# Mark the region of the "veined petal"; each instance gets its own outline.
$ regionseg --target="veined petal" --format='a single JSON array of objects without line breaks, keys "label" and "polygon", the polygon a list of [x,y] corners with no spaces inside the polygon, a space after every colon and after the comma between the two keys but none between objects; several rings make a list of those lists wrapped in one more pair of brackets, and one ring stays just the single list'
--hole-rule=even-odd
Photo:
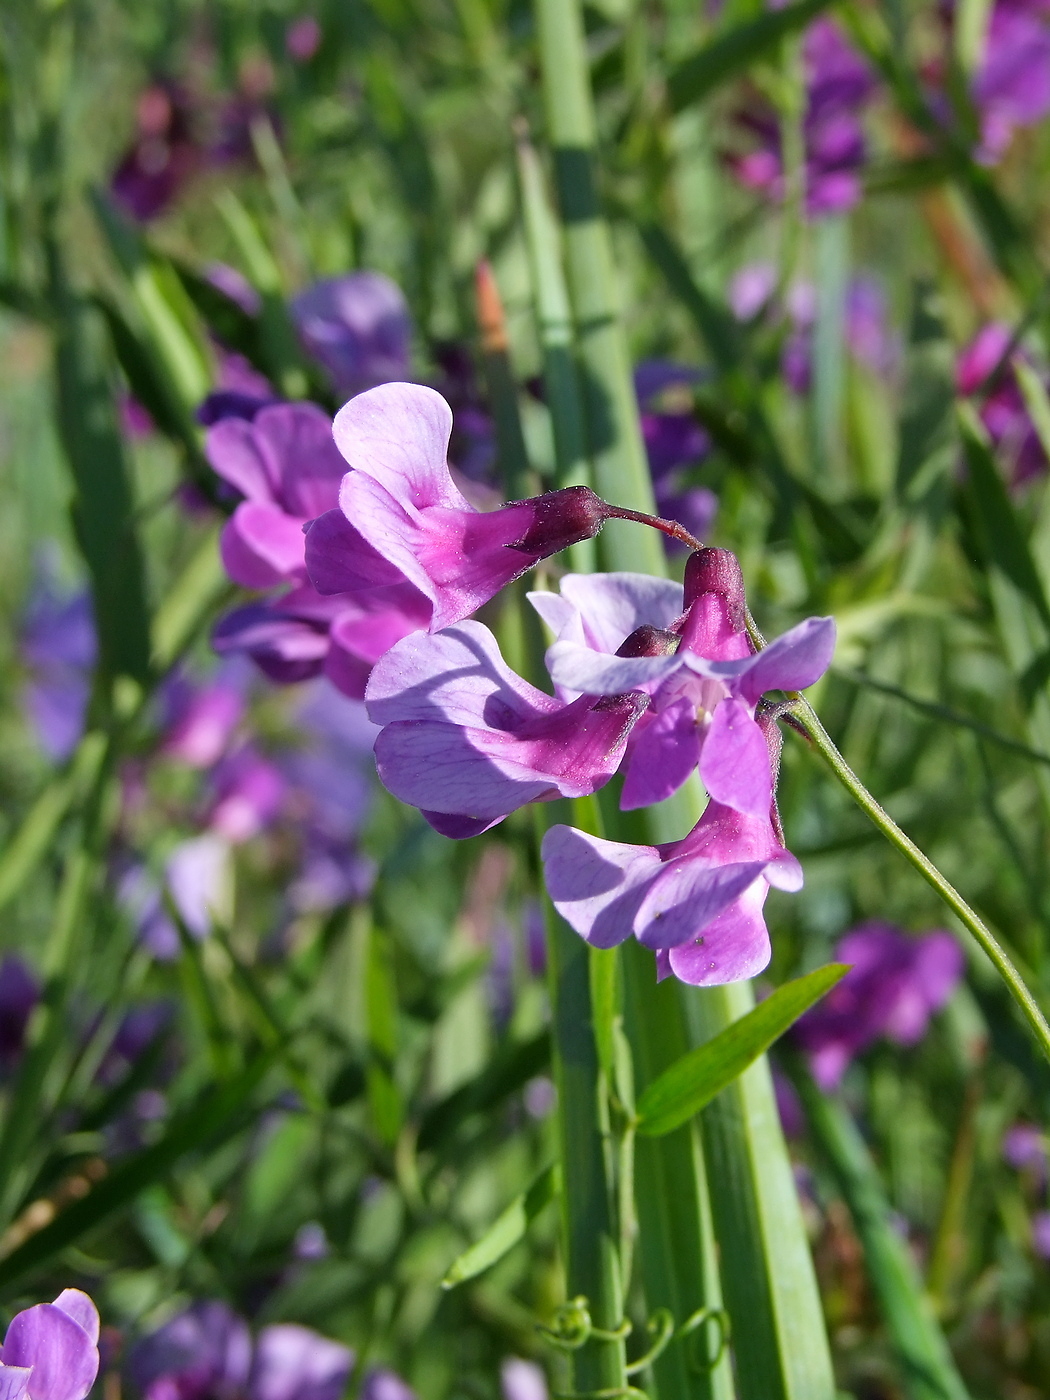
[{"label": "veined petal", "polygon": [[685,698],[672,704],[659,713],[645,716],[633,733],[626,764],[626,773],[620,801],[621,811],[635,810],[663,800],[674,793],[697,767],[701,752],[701,740],[696,721],[695,705]]},{"label": "veined petal", "polygon": [[589,575],[568,574],[560,580],[560,594],[579,611],[588,645],[595,650],[615,653],[626,637],[643,624],[668,629],[683,612],[683,592],[681,584],[653,576],[628,572],[614,572]]},{"label": "veined petal", "polygon": [[32,1372],[32,1368],[10,1366],[0,1360],[0,1400],[25,1400],[28,1395],[28,1387]]},{"label": "veined petal", "polygon": [[560,914],[592,946],[608,949],[621,943],[630,935],[636,913],[654,877],[663,869],[659,854],[654,847],[635,846],[605,840],[559,824],[545,834],[541,849],[547,891]]},{"label": "veined petal", "polygon": [[523,680],[504,662],[494,635],[481,624],[467,620],[434,634],[416,633],[399,642],[377,662],[368,687],[366,702],[370,719],[379,725],[399,721],[430,721],[481,727],[491,724],[506,728],[514,722],[523,723],[538,714],[557,712],[560,703]]},{"label": "veined petal", "polygon": [[358,395],[342,407],[335,419],[332,432],[338,449],[351,467],[380,483],[397,502],[417,510],[436,505],[458,510],[471,509],[453,483],[446,462],[453,421],[451,409],[439,393],[424,386],[405,383],[386,383]]},{"label": "veined petal", "polygon": [[705,927],[701,939],[670,948],[664,955],[668,968],[678,979],[691,985],[714,986],[755,977],[768,965],[771,953],[769,938],[762,910],[768,890],[766,881],[759,879]]},{"label": "veined petal", "polygon": [[574,691],[594,695],[614,695],[657,684],[684,665],[680,653],[667,656],[645,657],[618,657],[567,641],[554,643],[547,653],[547,665],[555,685]]},{"label": "veined petal", "polygon": [[280,482],[279,464],[273,459],[267,443],[254,435],[252,423],[240,418],[226,418],[217,423],[208,430],[205,441],[205,455],[216,473],[251,501],[276,502]]},{"label": "veined petal", "polygon": [[260,501],[246,501],[241,503],[223,529],[220,547],[223,564],[230,578],[235,582],[249,588],[266,588],[286,580],[304,569],[304,552],[303,521],[287,514],[275,505]]},{"label": "veined petal", "polygon": [[391,564],[432,601],[436,601],[436,590],[425,567],[419,558],[422,529],[419,512],[402,504],[385,486],[364,473],[350,472],[344,477],[340,490],[340,508],[351,525],[358,530],[375,552]]},{"label": "veined petal", "polygon": [[279,503],[292,515],[302,518],[312,518],[337,505],[339,482],[347,469],[333,439],[331,420],[323,410],[309,402],[275,404],[261,409],[250,426],[256,440],[264,442],[267,457],[278,467]]},{"label": "veined petal", "polygon": [[305,565],[312,585],[320,594],[329,595],[401,583],[404,577],[399,569],[370,545],[338,507],[321,514],[305,527]]},{"label": "veined petal", "polygon": [[761,875],[765,867],[763,860],[724,864],[686,857],[681,860],[666,864],[650,885],[635,915],[633,929],[640,942],[651,948],[670,948],[693,941],[702,936],[707,925],[743,894]]},{"label": "veined petal", "polygon": [[772,799],[773,781],[769,750],[763,733],[743,701],[727,698],[717,704],[705,735],[699,761],[701,781],[714,801],[757,817],[768,816]]},{"label": "veined petal", "polygon": [[95,1343],[82,1326],[64,1310],[52,1304],[40,1304],[17,1314],[10,1324],[3,1345],[4,1366],[32,1368],[31,1385],[32,1400],[84,1400],[95,1381],[99,1365],[99,1355]]}]

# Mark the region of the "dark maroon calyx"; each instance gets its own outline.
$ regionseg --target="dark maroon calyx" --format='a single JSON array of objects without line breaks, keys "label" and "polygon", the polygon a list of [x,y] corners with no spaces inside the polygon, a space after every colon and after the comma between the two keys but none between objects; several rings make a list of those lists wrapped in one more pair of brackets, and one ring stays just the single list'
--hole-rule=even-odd
[{"label": "dark maroon calyx", "polygon": [[589,487],[572,486],[545,494],[518,504],[532,508],[532,521],[523,536],[508,547],[534,556],[538,559],[548,557],[572,545],[595,537],[609,516],[609,508]]},{"label": "dark maroon calyx", "polygon": [[673,632],[650,625],[643,625],[630,634],[616,651],[618,657],[657,657],[673,655],[680,645],[681,637]]}]

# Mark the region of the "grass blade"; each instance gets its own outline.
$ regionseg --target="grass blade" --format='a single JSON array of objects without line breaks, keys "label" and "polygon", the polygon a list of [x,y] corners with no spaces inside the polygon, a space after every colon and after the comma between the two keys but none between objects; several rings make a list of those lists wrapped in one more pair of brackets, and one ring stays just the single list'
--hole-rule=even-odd
[{"label": "grass blade", "polygon": [[557,1194],[559,1173],[556,1165],[552,1164],[541,1173],[527,1190],[512,1201],[477,1242],[455,1260],[442,1279],[442,1288],[447,1290],[475,1277],[497,1263],[516,1244],[523,1238],[530,1224]]}]

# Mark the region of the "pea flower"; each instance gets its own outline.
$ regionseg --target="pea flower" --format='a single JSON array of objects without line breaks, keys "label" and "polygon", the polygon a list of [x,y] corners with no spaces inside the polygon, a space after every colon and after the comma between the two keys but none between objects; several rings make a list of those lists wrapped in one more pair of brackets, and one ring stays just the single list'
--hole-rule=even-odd
[{"label": "pea flower", "polygon": [[1050,10],[1044,0],[998,0],[991,8],[983,54],[972,82],[972,96],[981,118],[981,142],[976,157],[986,164],[995,165],[1005,153],[1016,130],[1033,125],[1050,113]]},{"label": "pea flower", "polygon": [[290,312],[305,350],[325,368],[336,389],[347,397],[386,382],[406,379],[409,369],[412,325],[405,298],[394,282],[376,271],[361,271],[316,282],[292,299]]},{"label": "pea flower", "polygon": [[[835,628],[831,618],[809,618],[759,652],[753,652],[744,624],[744,586],[738,563],[729,550],[705,549],[693,554],[687,564],[684,590],[642,588],[663,603],[663,616],[651,613],[646,620],[662,630],[666,643],[661,654],[615,654],[608,635],[614,609],[634,594],[629,617],[638,627],[643,606],[635,575],[613,575],[563,579],[560,599],[531,594],[531,600],[558,635],[546,658],[553,681],[563,692],[610,696],[644,688],[650,695],[652,708],[633,736],[621,804],[625,810],[648,805],[672,794],[699,765],[701,779],[713,800],[748,815],[764,817],[772,799],[772,779],[766,740],[754,717],[758,699],[769,689],[796,691],[813,684],[826,670],[834,650]],[[684,613],[668,625],[667,604],[686,606]]]},{"label": "pea flower", "polygon": [[807,1054],[814,1078],[823,1090],[835,1089],[853,1058],[883,1036],[905,1047],[918,1043],[926,1033],[930,1017],[947,1002],[964,973],[964,957],[955,939],[946,931],[935,931],[918,938],[910,937],[894,926],[880,921],[869,921],[849,932],[838,944],[835,960],[851,964],[851,970],[820,1004],[806,1013],[794,1026],[792,1036]]},{"label": "pea flower", "polygon": [[85,590],[63,591],[56,580],[57,569],[51,554],[44,554],[37,560],[30,597],[21,624],[20,649],[29,675],[23,689],[23,708],[45,753],[56,763],[69,757],[82,737],[91,689],[91,674],[97,655],[97,639],[90,594]]},{"label": "pea flower", "polygon": [[617,771],[631,728],[649,701],[642,693],[601,698],[586,695],[567,703],[539,691],[508,668],[490,631],[481,624],[465,620],[436,634],[416,633],[400,641],[375,665],[365,696],[371,722],[384,726],[374,745],[378,772],[385,786],[401,800],[418,807],[438,832],[459,838],[479,834],[525,803],[592,793]]},{"label": "pea flower", "polygon": [[[335,442],[350,468],[340,485],[339,510],[328,511],[310,526],[306,539],[306,566],[313,585],[322,594],[344,593],[361,587],[360,537],[371,547],[367,566],[375,583],[406,580],[431,602],[430,630],[436,631],[462,620],[541,560],[597,533],[610,511],[587,487],[570,487],[484,513],[472,507],[453,483],[446,460],[452,427],[451,409],[439,393],[423,386],[391,382],[359,395],[340,409],[333,426]],[[372,568],[373,555],[387,562],[388,574],[382,580]]]},{"label": "pea flower", "polygon": [[979,416],[1014,486],[1020,486],[1047,471],[1047,457],[1028,411],[1015,368],[1017,361],[1027,356],[1018,348],[1011,349],[1012,333],[1007,325],[992,322],[983,327],[958,356],[955,373],[957,391],[964,396],[981,395]]},{"label": "pea flower", "polygon": [[5,1400],[84,1400],[94,1383],[99,1367],[99,1316],[92,1299],[77,1289],[66,1289],[50,1304],[39,1304],[16,1314],[8,1328],[0,1355],[0,1395]]}]

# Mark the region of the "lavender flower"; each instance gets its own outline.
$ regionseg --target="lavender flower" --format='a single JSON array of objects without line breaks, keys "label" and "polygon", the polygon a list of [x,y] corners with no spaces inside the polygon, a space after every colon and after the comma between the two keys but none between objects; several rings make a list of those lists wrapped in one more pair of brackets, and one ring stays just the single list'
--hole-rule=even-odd
[{"label": "lavender flower", "polygon": [[[803,120],[805,160],[805,206],[811,219],[845,211],[857,203],[861,195],[860,172],[866,159],[866,144],[860,114],[874,92],[874,79],[867,65],[845,40],[835,21],[821,17],[810,26],[802,43],[806,88],[806,107]],[[754,95],[736,117],[737,124],[755,142],[748,151],[731,155],[727,161],[741,183],[781,203],[786,193],[780,125],[774,110]]]},{"label": "lavender flower", "polygon": [[234,662],[225,666],[214,679],[204,684],[196,684],[180,673],[168,679],[161,692],[161,727],[163,738],[159,752],[192,768],[204,769],[212,767],[226,750],[244,712],[245,677],[242,669]]},{"label": "lavender flower", "polygon": [[981,141],[976,157],[986,164],[995,165],[1005,153],[1016,130],[1040,122],[1050,111],[1050,9],[1045,0],[997,0],[992,8],[985,41],[984,53],[973,79],[972,98],[981,118]]},{"label": "lavender flower", "polygon": [[[981,394],[979,415],[1013,485],[1021,486],[1047,470],[1048,460],[1029,413],[1015,368],[1017,361],[1028,358],[1022,349],[1010,349],[1012,337],[1009,327],[998,323],[987,324],[960,354],[956,363],[956,386],[959,394],[969,397]],[[994,381],[989,378],[998,370]]]},{"label": "lavender flower", "polygon": [[321,44],[322,36],[321,27],[316,18],[310,15],[303,15],[289,22],[285,32],[285,48],[290,58],[297,64],[306,64],[313,58]]},{"label": "lavender flower", "polygon": [[337,391],[348,397],[380,384],[408,378],[412,326],[407,304],[398,286],[378,272],[364,271],[319,281],[296,296],[289,307],[304,348],[326,369]]},{"label": "lavender flower", "polygon": [[1016,1123],[1006,1130],[1002,1144],[1002,1154],[1005,1161],[1016,1170],[1029,1173],[1041,1184],[1046,1183],[1049,1165],[1045,1134],[1035,1125],[1027,1123]]},{"label": "lavender flower", "polygon": [[38,559],[30,598],[23,617],[20,649],[30,676],[23,690],[23,707],[46,754],[58,763],[71,755],[83,733],[91,687],[91,673],[97,657],[97,639],[90,596],[86,591],[64,592],[58,587],[52,555],[43,555]]},{"label": "lavender flower", "polygon": [[808,1054],[811,1071],[822,1089],[836,1088],[852,1058],[883,1036],[905,1047],[918,1043],[925,1034],[931,1016],[947,1002],[964,972],[964,957],[955,939],[948,932],[936,931],[919,938],[909,937],[892,925],[873,920],[857,927],[843,938],[836,949],[836,961],[852,964],[851,970],[823,1001],[804,1015],[792,1030],[795,1040]]},{"label": "lavender flower", "polygon": [[[690,405],[666,404],[667,395],[690,387],[701,378],[699,371],[662,361],[647,361],[635,368],[635,388],[641,410],[641,425],[659,514],[679,522],[695,537],[701,539],[708,534],[717,511],[717,499],[708,488],[687,485],[683,473],[706,456],[710,448],[709,436],[697,421]],[[669,548],[683,548],[672,541],[665,541]]]},{"label": "lavender flower", "polygon": [[504,1400],[548,1400],[548,1390],[545,1373],[541,1367],[535,1363],[518,1357],[507,1357],[502,1364],[500,1372],[501,1386]]},{"label": "lavender flower", "polygon": [[137,1343],[128,1357],[128,1370],[131,1380],[145,1400],[207,1400],[211,1396],[234,1396],[246,1386],[251,1366],[252,1341],[247,1324],[220,1300],[196,1302],[163,1326]]},{"label": "lavender flower", "polygon": [[0,1364],[0,1393],[4,1400],[84,1400],[94,1383],[99,1367],[99,1315],[91,1299],[78,1289],[66,1289],[50,1304],[40,1304],[15,1314],[5,1336]]},{"label": "lavender flower", "polygon": [[417,1400],[415,1393],[411,1388],[396,1372],[384,1367],[373,1367],[367,1374],[362,1385],[361,1400]]}]

